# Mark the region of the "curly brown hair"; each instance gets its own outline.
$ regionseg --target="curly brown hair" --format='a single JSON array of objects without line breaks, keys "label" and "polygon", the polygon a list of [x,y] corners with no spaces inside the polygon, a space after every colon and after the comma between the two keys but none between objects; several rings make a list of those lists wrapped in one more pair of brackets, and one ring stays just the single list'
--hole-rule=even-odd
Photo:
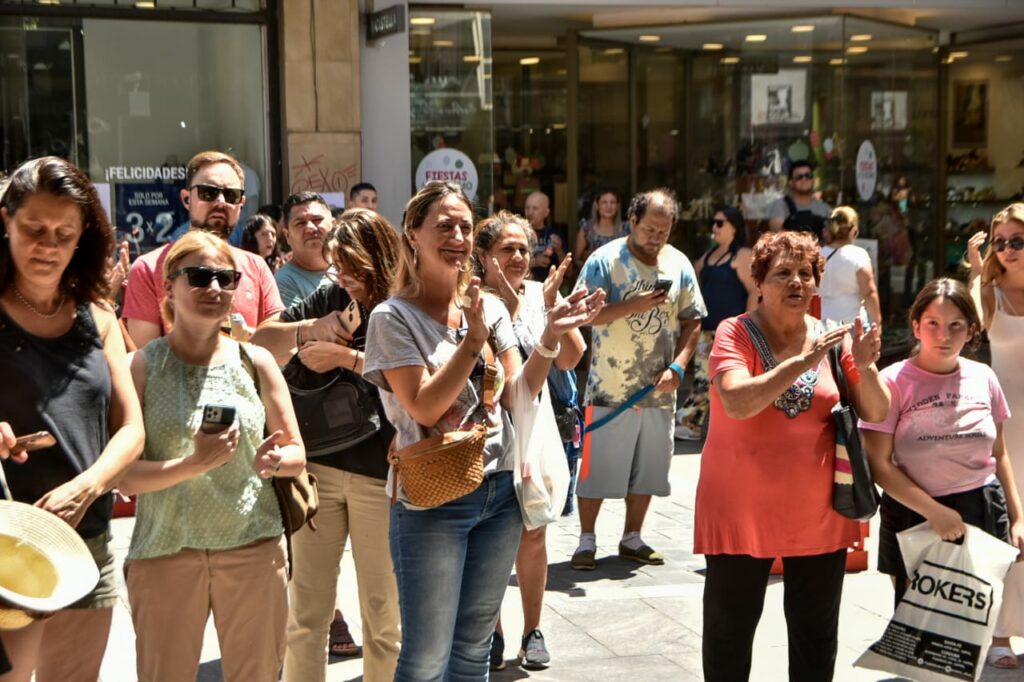
[{"label": "curly brown hair", "polygon": [[[108,258],[113,252],[115,244],[114,232],[93,185],[82,171],[69,161],[55,156],[47,156],[27,161],[18,167],[8,179],[0,197],[0,207],[6,209],[8,216],[13,216],[31,195],[46,194],[59,199],[68,199],[78,206],[82,214],[83,230],[71,259],[61,276],[60,288],[80,304],[100,302],[107,297],[109,287],[106,275]],[[8,239],[0,239],[0,292],[6,291],[14,283],[15,269]]]},{"label": "curly brown hair", "polygon": [[825,265],[825,260],[821,255],[820,245],[812,234],[787,231],[780,232],[766,232],[758,240],[753,248],[751,275],[757,284],[762,284],[771,268],[772,263],[779,257],[806,262],[811,266],[815,284],[820,285],[821,276]]},{"label": "curly brown hair", "polygon": [[345,270],[355,273],[357,277],[365,286],[367,293],[366,307],[369,311],[387,298],[394,283],[399,261],[400,241],[397,231],[389,221],[375,211],[359,208],[346,210],[336,221],[335,227],[326,240],[324,249],[328,262],[340,262]]}]

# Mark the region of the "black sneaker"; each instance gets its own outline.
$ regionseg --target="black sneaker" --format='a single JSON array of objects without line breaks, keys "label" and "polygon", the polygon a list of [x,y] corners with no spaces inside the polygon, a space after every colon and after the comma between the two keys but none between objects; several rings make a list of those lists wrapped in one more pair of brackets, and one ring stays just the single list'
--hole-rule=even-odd
[{"label": "black sneaker", "polygon": [[490,653],[490,671],[497,671],[505,669],[506,665],[504,658],[504,652],[505,644],[504,639],[501,633],[494,631],[492,638]]},{"label": "black sneaker", "polygon": [[522,638],[521,648],[519,652],[519,657],[521,660],[521,667],[530,670],[541,670],[546,668],[550,665],[551,657],[544,643],[544,639],[543,635],[539,629],[535,629]]}]

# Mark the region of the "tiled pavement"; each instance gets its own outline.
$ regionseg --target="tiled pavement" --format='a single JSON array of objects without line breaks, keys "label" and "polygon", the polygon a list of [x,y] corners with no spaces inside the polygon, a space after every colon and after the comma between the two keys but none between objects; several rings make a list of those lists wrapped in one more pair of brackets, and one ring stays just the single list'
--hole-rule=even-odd
[{"label": "tiled pavement", "polygon": [[[619,560],[615,555],[625,510],[621,502],[607,502],[598,521],[598,569],[591,572],[573,571],[567,562],[577,542],[577,520],[571,517],[548,529],[550,571],[542,627],[554,663],[547,671],[529,672],[514,665],[522,617],[514,575],[501,612],[506,633],[508,668],[491,676],[496,681],[530,679],[568,682],[669,680],[683,682],[701,680],[701,607],[703,558],[692,554],[693,503],[700,458],[682,445],[671,466],[672,496],[653,501],[644,533],[645,540],[666,555],[666,566],[646,567]],[[891,680],[887,675],[851,667],[854,660],[882,631],[891,612],[891,587],[887,577],[870,570],[846,575],[841,615],[840,648],[835,680],[842,682]],[[786,681],[786,633],[782,610],[782,583],[773,577],[768,589],[764,613],[756,636],[752,680],[762,682]],[[113,630],[101,677],[106,682],[135,681],[133,635],[125,598],[115,613]],[[346,552],[340,583],[341,603],[358,641],[360,631],[350,552]],[[221,680],[217,646],[211,621],[208,626],[199,681]],[[331,659],[327,680],[337,682],[361,679],[361,660]],[[114,533],[119,559],[123,558],[131,531],[131,520],[116,520]],[[996,671],[988,667],[983,682],[1024,681],[1024,672]],[[1016,650],[1024,652],[1024,642],[1015,641]],[[873,565],[875,543],[868,541]]]}]

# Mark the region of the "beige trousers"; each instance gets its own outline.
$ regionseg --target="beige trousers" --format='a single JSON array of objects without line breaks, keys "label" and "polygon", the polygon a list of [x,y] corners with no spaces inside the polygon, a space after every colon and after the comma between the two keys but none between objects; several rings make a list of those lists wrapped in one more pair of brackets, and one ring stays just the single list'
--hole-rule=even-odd
[{"label": "beige trousers", "polygon": [[322,682],[326,677],[328,633],[334,610],[340,564],[347,540],[351,538],[362,624],[364,682],[392,681],[397,660],[400,638],[398,596],[389,547],[389,499],[384,490],[384,481],[311,462],[306,466],[318,478],[320,507],[315,518],[316,532],[306,527],[292,537],[294,567],[291,585],[287,651],[284,670],[284,682]]},{"label": "beige trousers", "polygon": [[129,600],[136,636],[137,670],[140,682],[194,682],[198,671],[205,625],[212,610],[220,648],[223,674],[226,682],[276,682],[284,658],[288,604],[286,551],[283,536],[228,550],[184,550],[169,556],[125,562],[125,571]]}]

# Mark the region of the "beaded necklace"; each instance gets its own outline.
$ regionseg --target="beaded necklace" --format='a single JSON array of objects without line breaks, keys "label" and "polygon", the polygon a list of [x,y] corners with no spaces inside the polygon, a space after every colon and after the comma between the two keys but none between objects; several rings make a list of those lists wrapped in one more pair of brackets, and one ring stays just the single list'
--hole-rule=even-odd
[{"label": "beaded necklace", "polygon": [[[773,401],[773,405],[791,419],[795,418],[802,412],[809,410],[819,376],[818,367],[804,371],[795,382]],[[768,372],[779,364],[775,358],[763,333],[752,319],[745,317],[742,321],[756,349],[764,367],[764,371]]]}]

